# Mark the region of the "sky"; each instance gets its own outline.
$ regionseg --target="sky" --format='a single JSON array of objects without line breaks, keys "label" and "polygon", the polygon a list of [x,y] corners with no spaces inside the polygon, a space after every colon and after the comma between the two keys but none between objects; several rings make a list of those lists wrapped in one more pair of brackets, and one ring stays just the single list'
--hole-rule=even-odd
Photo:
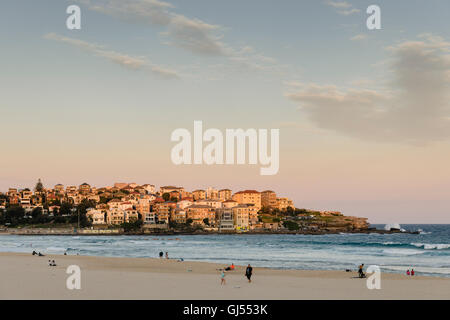
[{"label": "sky", "polygon": [[[381,10],[381,30],[368,30],[366,8],[374,1],[224,0],[70,0],[16,0],[0,2],[0,135],[0,189],[32,187],[40,177],[48,188],[58,183],[77,185],[86,182],[98,187],[120,182],[129,182],[184,186],[188,190],[210,186],[218,188],[270,190],[293,199],[296,207],[323,210],[338,210],[347,215],[368,217],[371,223],[450,223],[450,19],[450,2],[443,0],[376,1]],[[280,167],[277,175],[261,176],[257,165],[174,165],[169,157],[174,144],[169,137],[177,127],[192,131],[194,120],[201,120],[205,129],[280,129]],[[66,7],[75,4],[81,8],[81,30],[68,30]]]}]

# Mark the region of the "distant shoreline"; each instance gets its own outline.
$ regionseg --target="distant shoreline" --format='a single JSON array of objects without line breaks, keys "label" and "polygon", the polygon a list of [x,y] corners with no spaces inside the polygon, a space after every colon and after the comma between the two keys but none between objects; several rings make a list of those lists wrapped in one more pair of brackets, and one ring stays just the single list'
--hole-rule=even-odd
[{"label": "distant shoreline", "polygon": [[166,236],[189,235],[316,235],[339,234],[420,234],[420,232],[416,231],[383,230],[375,229],[348,231],[326,231],[322,230],[317,232],[311,231],[304,232],[292,231],[259,231],[237,232],[212,232],[206,231],[198,232],[179,232],[175,231],[171,232],[129,232],[105,230],[98,230],[98,232],[92,232],[92,230],[81,230],[81,232],[75,232],[71,229],[54,229],[54,231],[49,231],[49,229],[31,228],[33,229],[14,229],[0,230],[0,235],[20,235],[31,236],[35,235],[50,236],[54,235],[63,236],[121,236],[125,235],[130,236]]}]

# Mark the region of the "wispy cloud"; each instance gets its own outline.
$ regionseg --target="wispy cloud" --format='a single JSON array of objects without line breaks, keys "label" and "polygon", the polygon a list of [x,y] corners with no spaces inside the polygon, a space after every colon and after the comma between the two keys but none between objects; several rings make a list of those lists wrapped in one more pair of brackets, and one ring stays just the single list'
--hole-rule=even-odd
[{"label": "wispy cloud", "polygon": [[359,13],[360,11],[359,9],[352,7],[354,6],[350,3],[345,1],[334,1],[328,0],[330,1],[326,1],[325,4],[336,9],[336,12],[342,15],[350,15],[355,13]]},{"label": "wispy cloud", "polygon": [[390,58],[390,72],[392,76],[383,89],[371,90],[359,88],[342,88],[335,85],[321,85],[312,83],[298,84],[290,89],[287,94],[288,98],[298,103],[301,111],[317,126],[347,135],[367,139],[385,141],[394,141],[412,143],[423,143],[441,140],[449,140],[450,133],[450,43],[442,38],[434,35],[427,34],[421,36],[419,40],[413,41],[406,41],[387,48]]},{"label": "wispy cloud", "polygon": [[77,47],[94,54],[95,55],[106,59],[112,62],[133,70],[145,70],[155,75],[166,78],[179,78],[178,74],[174,71],[170,69],[152,64],[144,57],[131,56],[127,54],[121,53],[111,50],[107,50],[104,46],[74,38],[67,37],[53,33],[44,34],[44,38],[61,42]]},{"label": "wispy cloud", "polygon": [[190,18],[184,15],[177,13],[173,5],[167,2],[156,0],[75,0],[84,5],[91,10],[112,16],[128,21],[143,23],[160,27],[165,29],[160,33],[167,39],[163,42],[167,44],[179,47],[195,54],[210,56],[217,56],[222,57],[234,64],[250,70],[271,71],[277,68],[275,60],[262,54],[255,52],[252,47],[247,46],[248,51],[233,47],[225,43],[223,33],[224,28],[219,25],[208,23],[196,18]]},{"label": "wispy cloud", "polygon": [[359,34],[357,35],[356,35],[350,38],[351,41],[360,41],[366,39],[367,39],[367,35],[365,34]]},{"label": "wispy cloud", "polygon": [[226,54],[227,49],[224,44],[220,41],[221,35],[216,33],[222,29],[217,25],[210,24],[198,19],[192,19],[180,14],[173,12],[174,8],[172,4],[157,0],[75,0],[80,3],[86,5],[88,9],[127,20],[159,26],[165,28],[165,31],[161,33],[170,39],[169,43],[176,45],[192,52],[207,55],[222,55]]}]

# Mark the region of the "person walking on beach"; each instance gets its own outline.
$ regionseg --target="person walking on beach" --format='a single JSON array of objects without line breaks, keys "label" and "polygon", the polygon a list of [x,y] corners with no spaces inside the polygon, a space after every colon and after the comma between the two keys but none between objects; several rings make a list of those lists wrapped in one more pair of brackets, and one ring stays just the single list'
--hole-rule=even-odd
[{"label": "person walking on beach", "polygon": [[165,258],[168,259],[169,259],[168,252],[165,252]]},{"label": "person walking on beach", "polygon": [[225,285],[226,283],[225,276],[225,272],[222,268],[221,273],[221,285]]},{"label": "person walking on beach", "polygon": [[409,268],[406,272],[406,275],[409,276],[410,276],[410,273]]},{"label": "person walking on beach", "polygon": [[413,268],[411,271],[411,276],[414,276],[415,272]]},{"label": "person walking on beach", "polygon": [[162,258],[163,258],[163,254],[164,254],[161,250],[159,253],[159,257]]},{"label": "person walking on beach", "polygon": [[251,283],[252,271],[253,269],[249,263],[248,266],[246,269],[245,275],[247,278],[249,283]]}]

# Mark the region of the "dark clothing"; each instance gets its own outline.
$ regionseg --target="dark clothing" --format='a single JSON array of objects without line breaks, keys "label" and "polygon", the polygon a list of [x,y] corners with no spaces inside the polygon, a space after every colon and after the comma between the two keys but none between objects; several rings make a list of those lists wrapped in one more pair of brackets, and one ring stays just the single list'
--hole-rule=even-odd
[{"label": "dark clothing", "polygon": [[253,271],[252,267],[247,267],[246,270],[245,274],[249,281],[251,279],[252,273],[252,269]]}]

